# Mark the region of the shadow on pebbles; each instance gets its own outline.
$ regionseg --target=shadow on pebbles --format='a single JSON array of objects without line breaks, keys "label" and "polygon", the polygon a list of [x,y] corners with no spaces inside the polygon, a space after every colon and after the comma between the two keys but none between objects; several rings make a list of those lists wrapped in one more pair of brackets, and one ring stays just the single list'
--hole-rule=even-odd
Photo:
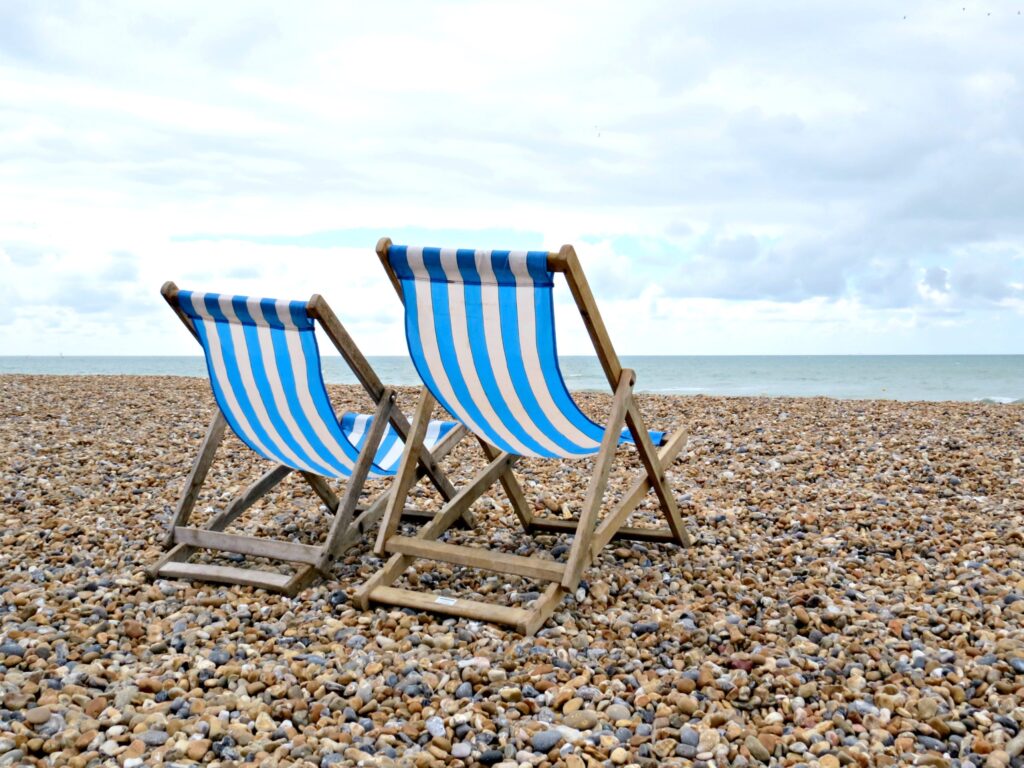
[{"label": "shadow on pebbles", "polygon": [[[144,569],[159,556],[164,530],[213,410],[207,382],[183,378],[2,376],[0,388],[0,766],[189,765],[595,765],[1023,766],[1024,612],[1024,406],[987,404],[642,396],[651,426],[688,426],[690,443],[668,473],[694,544],[686,550],[659,544],[612,543],[535,637],[525,638],[496,626],[393,609],[355,610],[350,595],[381,564],[364,544],[340,557],[328,579],[289,599],[250,588],[148,580]],[[236,530],[314,544],[326,531],[327,516],[300,482],[288,482],[234,526]],[[423,589],[519,605],[535,596],[538,584],[420,561],[404,583]],[[498,487],[476,507],[479,528],[452,537],[511,552],[564,560],[568,539],[521,534]],[[548,515],[579,512],[590,464],[526,461],[520,466],[527,496]],[[199,524],[267,466],[232,437],[224,443],[196,511]],[[633,449],[623,449],[607,499],[622,493],[638,465]],[[447,464],[457,482],[482,464],[468,440]],[[337,408],[368,408],[353,388],[331,388]],[[597,418],[608,412],[609,397],[581,394],[580,401]],[[658,524],[657,508],[649,500],[635,516],[638,525]],[[425,509],[437,508],[433,493],[421,487],[414,500]],[[405,390],[400,402],[411,413],[415,393]]]}]

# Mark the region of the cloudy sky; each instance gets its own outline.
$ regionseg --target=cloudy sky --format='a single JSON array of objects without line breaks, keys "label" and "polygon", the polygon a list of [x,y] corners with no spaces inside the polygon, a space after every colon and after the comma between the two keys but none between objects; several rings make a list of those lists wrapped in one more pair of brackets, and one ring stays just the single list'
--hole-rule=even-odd
[{"label": "cloudy sky", "polygon": [[[678,2],[236,2],[3,2],[0,8],[0,354],[195,354],[194,343],[159,297],[160,283],[173,278],[181,287],[295,298],[324,293],[367,354],[402,354],[400,309],[372,251],[379,235],[414,244],[493,248],[549,248],[575,243],[620,353],[1024,353],[1024,0],[820,3]],[[561,290],[561,351],[585,353],[585,337]]]}]

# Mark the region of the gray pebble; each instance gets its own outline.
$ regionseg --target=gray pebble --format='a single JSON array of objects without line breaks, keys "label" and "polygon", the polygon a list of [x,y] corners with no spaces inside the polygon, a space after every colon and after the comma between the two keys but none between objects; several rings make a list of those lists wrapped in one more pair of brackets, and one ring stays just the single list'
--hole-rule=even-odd
[{"label": "gray pebble", "polygon": [[24,657],[26,651],[22,646],[14,642],[8,641],[6,642],[0,643],[0,655],[7,656],[11,656]]},{"label": "gray pebble", "polygon": [[169,736],[166,732],[157,730],[147,730],[139,736],[140,740],[149,747],[156,747],[161,746],[167,742]]},{"label": "gray pebble", "polygon": [[536,752],[545,753],[549,752],[563,737],[559,731],[555,730],[540,731],[534,734],[531,740],[531,745]]}]

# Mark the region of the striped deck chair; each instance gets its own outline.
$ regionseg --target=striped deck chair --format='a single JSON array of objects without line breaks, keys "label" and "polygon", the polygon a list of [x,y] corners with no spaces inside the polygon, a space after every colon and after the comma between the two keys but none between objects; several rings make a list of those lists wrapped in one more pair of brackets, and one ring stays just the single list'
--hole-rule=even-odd
[{"label": "striped deck chair", "polygon": [[[670,435],[647,432],[633,395],[634,372],[621,366],[572,246],[564,246],[559,253],[453,250],[398,246],[383,238],[376,251],[404,304],[408,348],[424,386],[374,550],[389,561],[357,592],[357,602],[365,608],[372,601],[508,624],[529,635],[540,627],[568,591],[575,591],[584,569],[612,538],[690,544],[664,473],[687,442],[684,428]],[[477,437],[489,462],[416,536],[397,535],[397,528],[435,399]],[[442,543],[440,537],[497,479],[526,531],[571,533],[575,535],[565,563]],[[601,425],[586,417],[573,400],[560,373],[556,351],[552,291],[557,272],[564,273],[614,395],[608,423]],[[417,557],[538,579],[550,583],[529,610],[400,589],[390,586]],[[593,471],[579,520],[535,517],[511,468],[520,456],[560,459],[595,458]],[[603,497],[618,444],[635,444],[644,473],[598,524]],[[663,529],[625,527],[628,518],[653,488],[668,526]]]},{"label": "striped deck chair", "polygon": [[[395,403],[395,391],[384,386],[323,298],[315,294],[308,303],[184,291],[168,281],[161,290],[164,297],[203,348],[217,409],[191,470],[165,538],[165,554],[149,571],[151,576],[246,584],[293,595],[329,569],[333,557],[351,546],[384,511],[387,495],[383,493],[367,506],[358,506],[366,478],[394,476],[399,466],[410,424]],[[334,517],[321,546],[227,533],[223,530],[292,472],[299,472]],[[275,465],[220,511],[202,529],[186,525],[227,426],[252,450]],[[375,404],[374,414],[345,413],[339,420],[328,400],[313,323],[319,323]],[[457,493],[437,464],[466,432],[455,422],[431,422],[425,431],[417,476],[427,476],[446,500]],[[188,562],[198,549],[209,549],[296,563],[293,574]],[[345,493],[339,498],[327,479],[347,479]]]}]

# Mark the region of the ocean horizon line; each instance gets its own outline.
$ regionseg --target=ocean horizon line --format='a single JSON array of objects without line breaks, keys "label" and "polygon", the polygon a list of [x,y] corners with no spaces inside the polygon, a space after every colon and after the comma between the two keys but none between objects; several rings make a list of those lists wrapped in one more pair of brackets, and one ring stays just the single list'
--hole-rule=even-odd
[{"label": "ocean horizon line", "polygon": [[[790,354],[762,353],[681,353],[677,354],[659,353],[619,353],[619,358],[792,358],[879,357],[901,358],[906,357],[1024,357],[1024,352],[1011,353],[961,352],[931,353],[904,353],[864,352],[862,353],[812,353]],[[34,359],[59,358],[68,359],[89,359],[93,358],[116,359],[183,358],[181,359],[202,358],[203,354],[183,355],[154,355],[136,354],[114,355],[94,354],[76,355],[54,354],[0,354],[0,360],[6,360],[27,358]],[[367,354],[367,358],[406,358],[404,354]],[[560,354],[559,358],[597,358],[596,354]],[[342,357],[337,351],[321,349],[322,357]]]},{"label": "ocean horizon line", "polygon": [[[799,355],[619,355],[623,364],[637,371],[636,391],[656,394],[791,397],[827,397],[853,400],[944,401],[1008,403],[1024,402],[1024,354],[946,354],[902,355],[887,354]],[[22,356],[0,355],[0,374],[73,375],[208,376],[203,355],[40,355]],[[562,376],[571,391],[608,391],[607,380],[596,355],[561,355],[559,359]],[[421,383],[411,360],[405,355],[366,355],[382,380],[396,386],[417,386]],[[324,353],[322,359],[324,380],[332,384],[356,384],[356,379],[341,356]]]}]

